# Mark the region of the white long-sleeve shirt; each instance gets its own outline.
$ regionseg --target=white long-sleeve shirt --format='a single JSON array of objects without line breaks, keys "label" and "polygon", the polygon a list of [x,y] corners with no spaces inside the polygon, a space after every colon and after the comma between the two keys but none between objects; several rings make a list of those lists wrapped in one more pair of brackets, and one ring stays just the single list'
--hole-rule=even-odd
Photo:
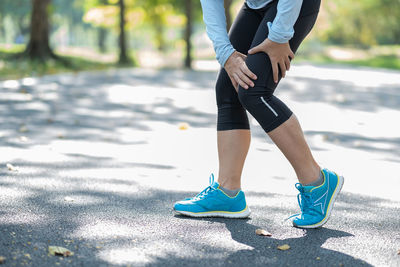
[{"label": "white long-sleeve shirt", "polygon": [[[203,19],[206,25],[206,30],[209,37],[213,43],[213,46],[216,53],[216,57],[221,66],[223,67],[229,57],[235,50],[229,40],[226,28],[226,20],[224,6],[224,0],[200,0],[201,2],[203,13]],[[303,0],[278,0],[277,13],[275,19],[271,22],[267,23],[269,31],[268,38],[272,41],[279,43],[286,43],[293,37],[294,33],[293,27],[299,15],[299,14]],[[262,8],[274,0],[245,0],[248,6],[253,9]]]}]

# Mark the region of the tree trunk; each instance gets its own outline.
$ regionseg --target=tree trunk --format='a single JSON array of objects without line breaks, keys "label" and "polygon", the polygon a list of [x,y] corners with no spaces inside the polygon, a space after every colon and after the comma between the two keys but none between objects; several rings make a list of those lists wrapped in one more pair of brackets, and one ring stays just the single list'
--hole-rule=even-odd
[{"label": "tree trunk", "polygon": [[185,63],[185,67],[191,69],[191,65],[192,61],[191,53],[192,47],[190,38],[192,34],[192,24],[193,18],[192,13],[193,9],[192,0],[185,0],[185,11],[187,20],[185,32],[186,52]]},{"label": "tree trunk", "polygon": [[107,30],[105,28],[101,27],[98,30],[98,46],[101,53],[105,53],[106,51],[105,41],[107,34]]},{"label": "tree trunk", "polygon": [[156,40],[157,48],[160,52],[164,52],[166,50],[166,46],[164,38],[164,26],[161,20],[160,15],[157,14],[154,20],[155,26],[156,36]]},{"label": "tree trunk", "polygon": [[49,45],[49,29],[48,8],[51,0],[32,0],[31,28],[30,29],[30,40],[25,51],[25,55],[28,55],[31,59],[35,59],[44,60],[49,57],[53,57],[54,55]]},{"label": "tree trunk", "polygon": [[231,7],[233,0],[224,0],[224,4],[226,20],[227,24],[227,30],[229,33],[229,30],[232,24],[232,18],[230,12]]},{"label": "tree trunk", "polygon": [[[100,26],[98,30],[98,47],[100,52],[105,53],[107,49],[105,43],[107,35],[107,29],[103,27]],[[108,0],[101,0],[100,3],[101,5],[106,6],[108,5]]]},{"label": "tree trunk", "polygon": [[3,17],[0,16],[0,42],[5,42],[4,38],[5,34],[6,34],[5,29],[3,22]]},{"label": "tree trunk", "polygon": [[125,23],[125,5],[124,0],[119,0],[120,14],[120,27],[119,44],[120,52],[119,59],[119,63],[121,64],[125,64],[129,63],[129,60],[127,54],[126,40]]}]

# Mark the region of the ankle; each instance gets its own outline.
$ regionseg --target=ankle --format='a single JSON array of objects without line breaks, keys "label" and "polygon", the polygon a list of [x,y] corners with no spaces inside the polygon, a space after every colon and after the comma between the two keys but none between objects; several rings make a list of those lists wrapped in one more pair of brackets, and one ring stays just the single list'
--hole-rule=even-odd
[{"label": "ankle", "polygon": [[219,178],[218,181],[219,185],[224,188],[230,190],[236,190],[241,188],[240,179],[239,181],[231,179],[223,179]]},{"label": "ankle", "polygon": [[321,176],[321,171],[322,169],[317,165],[316,165],[299,175],[298,174],[298,179],[299,181],[302,185],[311,184],[316,182],[320,180]]},{"label": "ankle", "polygon": [[240,184],[229,184],[223,183],[225,184],[220,184],[220,186],[226,189],[231,190],[237,190],[241,188]]}]

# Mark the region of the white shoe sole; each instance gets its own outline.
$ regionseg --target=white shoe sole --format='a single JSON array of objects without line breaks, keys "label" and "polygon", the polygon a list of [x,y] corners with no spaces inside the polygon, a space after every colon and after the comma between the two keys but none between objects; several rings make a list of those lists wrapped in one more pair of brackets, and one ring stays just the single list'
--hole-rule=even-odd
[{"label": "white shoe sole", "polygon": [[185,211],[180,211],[174,210],[176,214],[192,217],[198,217],[196,218],[203,217],[214,217],[233,218],[247,218],[251,213],[251,211],[249,207],[245,207],[247,208],[240,212],[229,212],[223,211],[205,212],[197,213]]},{"label": "white shoe sole", "polygon": [[300,225],[296,225],[293,221],[293,226],[299,228],[307,228],[309,229],[314,228],[318,228],[322,226],[327,222],[330,217],[336,198],[340,192],[343,186],[344,182],[344,177],[342,176],[338,176],[338,183],[337,188],[336,188],[334,193],[333,194],[330,205],[328,207],[327,212],[327,216],[320,222],[316,224],[310,225],[306,225],[302,226]]}]

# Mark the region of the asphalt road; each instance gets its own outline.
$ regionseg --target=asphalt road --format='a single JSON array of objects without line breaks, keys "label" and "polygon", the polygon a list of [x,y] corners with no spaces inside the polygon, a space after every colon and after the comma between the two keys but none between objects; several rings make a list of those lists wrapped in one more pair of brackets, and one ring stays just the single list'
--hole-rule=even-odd
[{"label": "asphalt road", "polygon": [[[400,130],[398,123],[400,112],[400,72],[355,68],[295,65],[277,91],[277,95],[287,103],[299,118],[308,141],[319,163],[345,176],[345,184],[328,223],[322,229],[304,230],[294,228],[283,220],[298,210],[297,204],[294,173],[289,164],[252,119],[252,143],[243,175],[243,186],[252,214],[248,220],[218,219],[192,219],[173,215],[172,206],[175,201],[195,194],[208,185],[208,175],[218,172],[215,128],[216,112],[214,90],[215,70],[198,71],[130,69],[102,72],[60,75],[0,82],[0,255],[6,258],[2,266],[370,266],[400,266]],[[66,258],[48,255],[48,245],[69,248],[75,255]],[[256,236],[255,231],[258,227],[272,232],[272,237]],[[278,250],[277,245],[289,244],[290,250]],[[9,171],[7,162],[15,166]]]}]

